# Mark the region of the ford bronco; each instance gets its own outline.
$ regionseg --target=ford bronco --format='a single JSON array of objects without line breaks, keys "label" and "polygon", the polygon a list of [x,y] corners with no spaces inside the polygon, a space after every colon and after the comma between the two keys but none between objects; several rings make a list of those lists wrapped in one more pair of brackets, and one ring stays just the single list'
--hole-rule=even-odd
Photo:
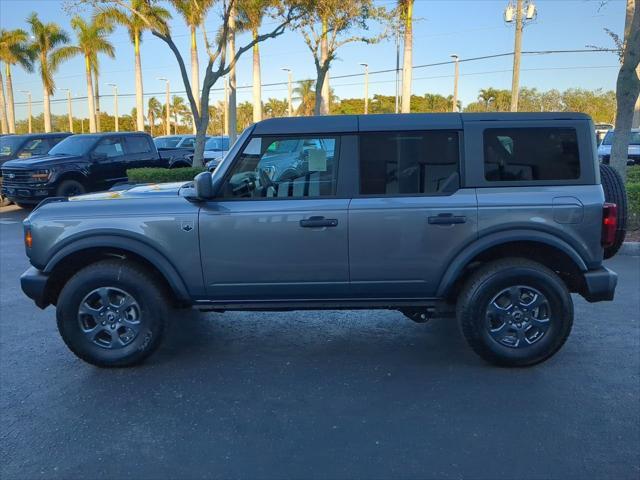
[{"label": "ford bronco", "polygon": [[198,174],[192,183],[133,186],[127,190],[44,200],[24,222],[25,247],[32,266],[21,277],[22,290],[41,308],[56,304],[58,331],[70,349],[83,360],[104,367],[132,365],[143,360],[159,347],[172,306],[189,306],[203,310],[396,309],[416,321],[455,312],[464,336],[474,351],[489,362],[507,366],[525,366],[542,362],[560,349],[570,333],[574,316],[572,292],[591,302],[612,300],[618,276],[603,265],[603,257],[614,255],[625,233],[619,230],[623,213],[605,198],[597,156],[593,123],[587,115],[567,113],[475,114],[465,113],[284,118],[261,121],[244,131],[217,170]]}]

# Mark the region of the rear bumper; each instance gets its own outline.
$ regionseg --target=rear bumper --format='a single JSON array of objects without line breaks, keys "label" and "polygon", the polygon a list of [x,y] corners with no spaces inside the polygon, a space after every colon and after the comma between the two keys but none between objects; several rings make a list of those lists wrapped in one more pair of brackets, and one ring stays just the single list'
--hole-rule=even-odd
[{"label": "rear bumper", "polygon": [[35,302],[38,307],[43,309],[49,305],[50,303],[47,298],[46,292],[47,288],[47,283],[49,279],[48,275],[39,270],[34,267],[31,267],[21,275],[20,279],[21,287],[24,293]]},{"label": "rear bumper", "polygon": [[618,278],[617,274],[605,267],[602,267],[598,269],[587,271],[584,275],[584,290],[582,294],[585,299],[590,302],[609,301],[613,300]]}]

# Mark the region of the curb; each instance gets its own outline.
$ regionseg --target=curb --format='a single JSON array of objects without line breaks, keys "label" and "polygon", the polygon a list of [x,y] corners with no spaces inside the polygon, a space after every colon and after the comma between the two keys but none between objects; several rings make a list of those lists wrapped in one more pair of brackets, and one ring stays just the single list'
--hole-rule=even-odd
[{"label": "curb", "polygon": [[624,242],[619,251],[618,254],[628,256],[640,256],[640,242]]}]

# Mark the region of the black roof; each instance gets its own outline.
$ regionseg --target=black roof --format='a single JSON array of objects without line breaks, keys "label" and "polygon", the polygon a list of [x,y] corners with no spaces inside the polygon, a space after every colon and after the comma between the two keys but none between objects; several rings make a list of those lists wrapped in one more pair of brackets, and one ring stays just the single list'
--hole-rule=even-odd
[{"label": "black roof", "polygon": [[69,136],[74,134],[67,132],[51,132],[49,133],[41,133],[21,134],[11,135],[12,138],[21,138],[25,139],[34,138],[45,138],[52,137]]},{"label": "black roof", "polygon": [[534,112],[530,113],[492,112],[490,113],[432,113],[398,114],[348,115],[302,117],[289,117],[268,119],[257,123],[254,130],[254,134],[328,133],[357,132],[394,130],[441,129],[461,129],[464,122],[487,121],[529,121],[552,120],[590,120],[589,116],[581,113],[563,112]]}]

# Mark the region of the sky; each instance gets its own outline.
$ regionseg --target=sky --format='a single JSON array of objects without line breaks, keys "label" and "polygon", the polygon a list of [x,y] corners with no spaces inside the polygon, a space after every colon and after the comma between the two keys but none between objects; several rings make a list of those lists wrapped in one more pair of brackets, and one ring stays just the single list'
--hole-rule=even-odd
[{"label": "sky", "polygon": [[[514,27],[503,22],[503,12],[509,0],[415,0],[414,14],[413,79],[413,94],[436,93],[449,96],[453,90],[453,65],[416,68],[421,65],[447,61],[453,52],[463,59],[513,51]],[[600,0],[535,0],[538,16],[524,28],[523,51],[583,49],[592,45],[611,48],[614,44],[603,29],[623,34],[625,0],[610,0],[603,5]],[[614,90],[619,60],[614,53],[599,52],[549,55],[523,55],[520,86],[541,90],[576,88]],[[294,80],[315,78],[313,58],[299,32],[289,31],[277,38],[261,43],[262,83],[286,82],[287,76],[282,67],[292,68]],[[135,104],[133,47],[125,30],[119,27],[110,38],[117,52],[115,59],[101,57],[100,93],[102,110],[113,113],[112,83],[119,85],[119,113],[129,113]],[[145,103],[153,95],[164,101],[164,82],[157,77],[168,77],[173,92],[184,91],[176,60],[163,42],[145,32],[141,49],[145,97]],[[69,22],[73,12],[89,17],[90,10],[64,9],[68,2],[53,0],[0,0],[0,29],[26,28],[25,19],[34,10],[42,20],[57,22],[74,38]],[[479,90],[487,87],[510,88],[512,57],[460,63],[459,97],[464,105],[476,100]],[[396,51],[395,38],[372,45],[353,43],[341,47],[330,71],[332,77],[362,72],[361,63],[368,63],[370,72],[395,68]],[[83,60],[77,58],[63,64],[54,77],[58,89],[53,98],[52,113],[66,114],[66,92],[60,88],[69,88],[74,96],[87,96]],[[32,91],[34,116],[42,112],[42,87],[37,73],[28,73],[14,66],[13,75],[17,120],[27,116],[24,90]],[[238,102],[251,100],[251,83],[251,53],[247,52],[239,61],[237,70]],[[331,85],[339,98],[363,97],[364,76],[331,79]],[[393,95],[395,91],[395,73],[369,75],[369,95],[380,94]],[[188,29],[176,15],[171,23],[173,35],[185,61],[189,61]],[[287,85],[263,87],[263,102],[271,97],[286,99]],[[74,116],[87,115],[86,100],[74,101]],[[222,100],[222,83],[213,86],[211,102]],[[207,25],[214,32],[220,23],[216,16],[210,14]],[[199,52],[201,71],[206,63],[206,54],[201,42]],[[377,0],[376,5],[392,8],[395,0]],[[264,31],[274,27],[274,20],[266,19],[263,26]],[[238,47],[250,40],[247,35],[239,35]]]}]

